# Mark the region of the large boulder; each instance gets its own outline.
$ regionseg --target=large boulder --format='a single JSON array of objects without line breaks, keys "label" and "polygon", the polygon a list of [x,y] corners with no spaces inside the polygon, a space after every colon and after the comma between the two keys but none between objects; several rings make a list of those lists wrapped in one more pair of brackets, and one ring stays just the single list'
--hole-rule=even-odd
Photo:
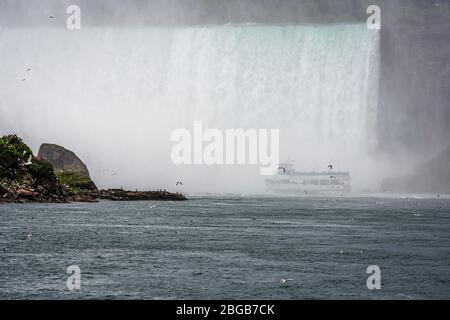
[{"label": "large boulder", "polygon": [[69,171],[76,172],[83,175],[89,176],[89,172],[87,167],[78,157],[75,153],[61,146],[55,144],[51,144],[44,143],[40,147],[37,157],[40,158],[44,158],[50,162],[53,166],[56,171]]},{"label": "large boulder", "polygon": [[98,189],[90,177],[89,171],[87,167],[79,157],[73,152],[61,146],[54,144],[48,144],[46,143],[41,145],[37,157],[39,159],[46,159],[53,165],[55,172],[59,180],[62,184],[74,189],[74,191],[93,191]]}]

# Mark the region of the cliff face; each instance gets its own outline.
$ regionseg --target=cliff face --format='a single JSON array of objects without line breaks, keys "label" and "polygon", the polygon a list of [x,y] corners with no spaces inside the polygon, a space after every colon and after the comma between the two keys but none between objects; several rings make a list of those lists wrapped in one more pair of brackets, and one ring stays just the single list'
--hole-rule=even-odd
[{"label": "cliff face", "polygon": [[71,171],[76,172],[83,175],[89,176],[89,172],[87,166],[77,157],[75,153],[61,146],[55,144],[51,144],[43,143],[40,147],[37,157],[47,159],[53,165],[55,170],[60,171]]},{"label": "cliff face", "polygon": [[390,192],[401,192],[424,193],[431,193],[446,194],[450,193],[450,171],[448,170],[450,155],[450,146],[448,148],[435,157],[419,166],[411,174],[407,176],[395,179],[386,179],[383,183],[383,188]]},{"label": "cliff face", "polygon": [[73,189],[91,191],[95,191],[98,189],[90,177],[90,175],[87,166],[77,157],[75,153],[61,146],[54,144],[42,144],[39,150],[37,158],[40,159],[46,159],[53,165],[56,174],[61,183]]},{"label": "cliff face", "polygon": [[450,106],[450,12],[446,21],[436,20],[421,24],[407,23],[397,25],[385,24],[381,31],[381,52],[379,106],[379,133],[380,147],[391,154],[402,153],[421,156],[427,154],[434,154],[447,145],[450,138]]}]

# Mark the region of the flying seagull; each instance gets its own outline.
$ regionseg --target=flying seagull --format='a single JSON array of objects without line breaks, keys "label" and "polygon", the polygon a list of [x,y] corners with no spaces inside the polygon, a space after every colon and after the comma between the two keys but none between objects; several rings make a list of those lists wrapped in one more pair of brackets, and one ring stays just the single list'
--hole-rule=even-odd
[{"label": "flying seagull", "polygon": [[182,187],[183,183],[180,181],[179,180],[176,184],[176,186],[181,185]]},{"label": "flying seagull", "polygon": [[32,68],[28,68],[26,71],[28,72],[32,70]]},{"label": "flying seagull", "polygon": [[286,171],[287,170],[283,167],[279,167],[278,170],[283,170],[284,174]]},{"label": "flying seagull", "polygon": [[49,17],[50,19],[54,19],[54,16],[50,15]]},{"label": "flying seagull", "polygon": [[27,78],[23,78],[22,80],[21,78],[21,81],[25,81],[26,79]]},{"label": "flying seagull", "polygon": [[111,175],[114,176],[115,176],[119,173],[116,172]]},{"label": "flying seagull", "polygon": [[331,171],[333,169],[333,165],[331,164],[329,164],[328,167]]}]

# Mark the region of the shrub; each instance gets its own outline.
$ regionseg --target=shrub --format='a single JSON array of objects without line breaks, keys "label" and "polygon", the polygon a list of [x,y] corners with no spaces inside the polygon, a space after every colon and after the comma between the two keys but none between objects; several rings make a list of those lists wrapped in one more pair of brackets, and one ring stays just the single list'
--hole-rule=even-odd
[{"label": "shrub", "polygon": [[31,165],[29,167],[29,171],[33,177],[39,180],[43,179],[44,178],[55,179],[56,181],[56,175],[55,175],[53,167],[51,163],[44,159],[40,159],[34,158]]},{"label": "shrub", "polygon": [[0,177],[15,178],[15,174],[20,165],[21,164],[26,162],[32,154],[31,150],[23,141],[23,140],[16,135],[8,135],[0,138]]},{"label": "shrub", "polygon": [[62,171],[57,173],[58,178],[61,183],[66,185],[76,190],[83,190],[88,189],[88,190],[92,189],[92,187],[93,183],[89,177],[80,173],[72,171]]}]

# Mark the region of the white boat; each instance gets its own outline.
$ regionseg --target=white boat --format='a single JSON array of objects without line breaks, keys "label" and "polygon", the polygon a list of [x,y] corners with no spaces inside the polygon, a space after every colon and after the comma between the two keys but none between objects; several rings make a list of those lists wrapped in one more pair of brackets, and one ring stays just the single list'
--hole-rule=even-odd
[{"label": "white boat", "polygon": [[302,195],[313,194],[346,193],[351,191],[351,180],[349,172],[337,172],[333,171],[333,167],[329,165],[329,171],[317,172],[300,172],[293,169],[292,163],[289,162],[281,164],[276,174],[268,178],[266,178],[265,183],[269,191],[282,194],[295,194]]}]

